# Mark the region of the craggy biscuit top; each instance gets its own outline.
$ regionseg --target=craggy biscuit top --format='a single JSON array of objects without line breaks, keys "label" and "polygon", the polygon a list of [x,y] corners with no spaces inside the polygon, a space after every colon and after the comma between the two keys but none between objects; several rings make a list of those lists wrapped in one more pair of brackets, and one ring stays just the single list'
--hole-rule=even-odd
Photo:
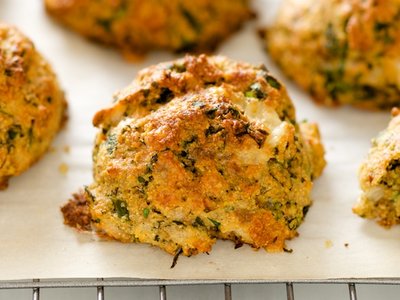
[{"label": "craggy biscuit top", "polygon": [[85,192],[89,205],[93,225],[98,230],[122,242],[144,242],[157,246],[172,254],[182,253],[188,255],[209,251],[216,238],[233,240],[237,246],[246,243],[256,248],[264,248],[270,251],[283,251],[286,239],[296,236],[296,229],[300,224],[311,203],[309,196],[312,185],[311,179],[320,174],[324,166],[323,151],[316,126],[312,124],[297,125],[293,107],[284,87],[263,66],[257,67],[223,58],[202,56],[189,56],[173,62],[160,64],[143,70],[131,85],[115,95],[115,102],[112,107],[98,112],[94,118],[94,124],[101,129],[97,136],[93,155],[94,167],[94,183],[87,187]]},{"label": "craggy biscuit top", "polygon": [[125,53],[141,54],[154,49],[164,49],[181,52],[194,51],[207,51],[212,50],[228,35],[239,28],[241,24],[252,16],[248,0],[221,0],[217,1],[207,0],[103,0],[45,0],[47,10],[53,17],[87,37],[118,47]]},{"label": "craggy biscuit top", "polygon": [[330,0],[322,1],[300,0],[286,0],[274,25],[266,31],[267,48],[272,57],[276,60],[286,73],[311,94],[315,101],[322,104],[329,105],[349,104],[368,109],[388,109],[400,104],[400,0]]},{"label": "craggy biscuit top", "polygon": [[66,104],[63,93],[60,89],[55,76],[50,66],[36,50],[32,42],[14,27],[0,23],[0,188],[6,188],[9,177],[18,175],[25,170],[44,153],[65,119],[65,112]]},{"label": "craggy biscuit top", "polygon": [[381,225],[388,226],[400,223],[400,146],[399,142],[400,138],[400,118],[399,111],[396,107],[392,112],[393,117],[389,124],[387,129],[380,133],[372,142],[372,147],[369,152],[368,157],[361,166],[359,177],[361,189],[363,190],[360,200],[354,208],[354,212],[363,217],[377,220]]}]

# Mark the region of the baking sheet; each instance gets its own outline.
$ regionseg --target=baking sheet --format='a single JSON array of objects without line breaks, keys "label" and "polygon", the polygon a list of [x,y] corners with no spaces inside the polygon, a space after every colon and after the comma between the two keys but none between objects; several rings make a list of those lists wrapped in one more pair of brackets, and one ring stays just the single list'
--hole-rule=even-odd
[{"label": "baking sheet", "polygon": [[[1,0],[0,5],[0,19],[15,24],[35,42],[36,46],[53,65],[69,101],[69,122],[64,131],[57,137],[53,149],[36,165],[19,177],[11,180],[9,189],[0,193],[0,280],[13,280],[39,278],[102,278],[125,277],[162,279],[234,279],[290,280],[343,278],[400,277],[400,228],[385,229],[352,214],[351,209],[359,194],[357,171],[359,165],[369,149],[370,139],[386,126],[390,116],[389,112],[377,113],[356,110],[351,108],[329,109],[315,106],[304,93],[291,84],[279,71],[268,58],[255,32],[256,22],[250,24],[219,48],[218,53],[253,63],[265,63],[276,76],[286,82],[291,96],[297,108],[298,120],[305,119],[319,122],[327,153],[328,164],[322,177],[316,181],[313,193],[314,203],[299,231],[300,236],[288,242],[288,247],[294,249],[293,253],[268,253],[263,250],[255,251],[247,246],[234,250],[233,243],[218,241],[209,255],[204,254],[189,258],[180,257],[175,269],[169,269],[173,258],[156,247],[137,244],[123,244],[112,241],[99,240],[93,235],[79,233],[65,226],[59,208],[69,197],[83,185],[91,182],[91,149],[95,130],[91,124],[92,117],[97,110],[110,104],[113,92],[127,85],[141,68],[177,57],[164,52],[153,53],[139,63],[128,63],[115,51],[91,43],[51,21],[44,13],[41,1]],[[254,3],[264,23],[273,15],[278,1],[259,0]],[[60,172],[59,167],[64,164],[69,167],[67,173]]]}]

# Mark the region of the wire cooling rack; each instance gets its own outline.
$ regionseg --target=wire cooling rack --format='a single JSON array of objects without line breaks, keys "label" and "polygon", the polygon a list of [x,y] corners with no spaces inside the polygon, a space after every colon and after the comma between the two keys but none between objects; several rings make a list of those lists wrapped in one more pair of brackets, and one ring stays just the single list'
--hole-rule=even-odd
[{"label": "wire cooling rack", "polygon": [[349,300],[357,300],[356,284],[400,284],[400,278],[376,279],[342,279],[310,280],[283,281],[275,280],[154,280],[132,279],[109,279],[97,278],[99,279],[77,280],[64,279],[56,280],[43,280],[35,279],[27,281],[0,281],[0,289],[32,289],[32,300],[40,300],[40,290],[43,288],[88,288],[92,287],[97,289],[97,300],[105,300],[105,295],[104,290],[108,287],[159,287],[159,300],[167,300],[167,290],[168,286],[191,285],[202,285],[219,284],[224,286],[224,300],[232,300],[232,293],[231,286],[237,284],[286,284],[286,294],[287,300],[295,300],[294,285],[319,283],[324,284],[348,284]]}]

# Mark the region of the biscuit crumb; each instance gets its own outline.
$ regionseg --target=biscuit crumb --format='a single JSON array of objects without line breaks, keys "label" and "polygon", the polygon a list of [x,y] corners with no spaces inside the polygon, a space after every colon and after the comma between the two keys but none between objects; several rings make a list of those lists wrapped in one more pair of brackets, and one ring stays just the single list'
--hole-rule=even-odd
[{"label": "biscuit crumb", "polygon": [[326,240],[325,243],[325,248],[328,248],[326,249],[333,247],[333,242],[330,240]]},{"label": "biscuit crumb", "polygon": [[349,243],[344,243],[344,245],[347,249],[349,247]]},{"label": "biscuit crumb", "polygon": [[67,164],[65,163],[61,163],[59,166],[59,172],[64,175],[66,175],[68,172],[69,168]]},{"label": "biscuit crumb", "polygon": [[72,199],[69,199],[68,203],[64,205],[61,209],[64,217],[64,223],[70,226],[79,230],[86,231],[91,231],[91,219],[88,204],[83,191],[74,194],[73,195]]}]

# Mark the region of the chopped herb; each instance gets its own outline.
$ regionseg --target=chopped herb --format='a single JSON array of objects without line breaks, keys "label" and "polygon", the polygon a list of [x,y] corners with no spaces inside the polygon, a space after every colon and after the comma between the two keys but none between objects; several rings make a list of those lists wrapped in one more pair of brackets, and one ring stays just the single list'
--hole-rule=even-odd
[{"label": "chopped herb", "polygon": [[215,134],[223,130],[225,128],[221,127],[215,127],[211,125],[205,130],[205,136],[207,137],[211,135]]},{"label": "chopped herb", "polygon": [[202,25],[194,16],[190,11],[185,8],[186,7],[181,6],[181,10],[182,14],[186,19],[189,25],[193,28],[196,33],[201,33],[202,29]]},{"label": "chopped herb", "polygon": [[8,141],[11,141],[15,139],[18,135],[21,136],[22,127],[19,125],[14,125],[9,129],[8,129],[7,133],[8,137]]},{"label": "chopped herb", "polygon": [[150,92],[150,89],[142,89],[141,91],[143,95],[145,98],[149,96]]},{"label": "chopped herb", "polygon": [[307,212],[308,213],[310,206],[308,205],[306,206],[304,206],[302,210],[303,210],[303,216],[306,216]]},{"label": "chopped herb", "polygon": [[108,153],[108,154],[112,155],[115,150],[117,146],[117,136],[114,134],[109,134],[105,142],[106,149]]},{"label": "chopped herb", "polygon": [[173,99],[174,97],[174,93],[168,88],[163,87],[161,90],[159,97],[157,98],[155,102],[158,104],[163,104],[167,103]]},{"label": "chopped herb", "polygon": [[156,152],[151,158],[151,163],[154,164],[158,161],[158,155]]},{"label": "chopped herb", "polygon": [[201,218],[197,216],[195,220],[192,225],[195,227],[201,226],[205,226],[205,225]]},{"label": "chopped herb", "polygon": [[118,216],[119,217],[121,218],[125,216],[129,219],[129,212],[128,210],[126,201],[117,199],[118,200],[113,200],[114,210],[114,212],[116,212]]},{"label": "chopped herb", "polygon": [[34,138],[34,131],[33,131],[35,123],[35,120],[31,120],[31,126],[28,131],[28,139],[29,143],[28,141],[29,146],[31,146],[33,142]]},{"label": "chopped herb", "polygon": [[95,218],[97,219],[93,220],[94,223],[100,223],[100,219],[99,218]]},{"label": "chopped herb", "polygon": [[181,73],[186,72],[186,68],[185,65],[182,64],[178,64],[177,63],[170,65],[168,68],[169,70],[174,71],[178,73]]},{"label": "chopped herb", "polygon": [[265,98],[266,97],[266,93],[262,90],[261,84],[258,82],[254,83],[253,83],[245,93],[245,96],[251,98],[255,98],[260,100]]},{"label": "chopped herb", "polygon": [[269,75],[268,75],[265,77],[267,82],[274,88],[278,90],[281,88],[281,84],[278,81],[278,80],[273,77]]},{"label": "chopped herb", "polygon": [[111,30],[113,19],[111,18],[109,19],[98,19],[97,18],[96,23],[104,29],[104,31],[109,32],[111,32]]},{"label": "chopped herb", "polygon": [[371,99],[375,97],[378,93],[378,91],[374,87],[367,85],[362,85],[360,86],[355,88],[355,93],[359,99]]},{"label": "chopped herb", "polygon": [[188,140],[183,141],[183,145],[182,146],[183,148],[187,148],[190,145],[198,140],[198,138],[195,134],[194,136],[190,136],[192,137]]},{"label": "chopped herb", "polygon": [[138,182],[142,184],[146,183],[147,182],[142,176],[138,176]]},{"label": "chopped herb", "polygon": [[231,114],[233,118],[238,119],[239,119],[241,114],[238,110],[233,107],[229,107],[227,111],[226,113],[225,111],[225,114],[229,114],[229,113]]},{"label": "chopped herb", "polygon": [[145,208],[144,210],[143,208],[143,214],[144,218],[147,218],[148,217],[150,212],[149,208]]},{"label": "chopped herb", "polygon": [[376,22],[374,25],[375,36],[377,40],[380,40],[387,44],[393,43],[394,42],[394,38],[390,36],[389,29],[390,31],[391,24],[389,23],[380,22]]},{"label": "chopped herb", "polygon": [[183,251],[181,247],[179,247],[176,252],[174,256],[172,264],[170,268],[172,269],[173,268],[176,266],[179,256],[183,253]]},{"label": "chopped herb", "polygon": [[329,22],[325,32],[326,43],[325,46],[329,53],[333,54],[334,55],[338,54],[340,48],[340,44],[333,27],[333,24]]},{"label": "chopped herb", "polygon": [[209,218],[208,218],[213,224],[217,231],[218,231],[221,224],[221,223],[213,219]]},{"label": "chopped herb", "polygon": [[194,174],[196,174],[198,170],[196,169],[195,164],[196,163],[195,159],[191,158],[186,151],[182,151],[178,153],[175,153],[179,160],[182,164],[185,169],[188,170]]},{"label": "chopped herb", "polygon": [[242,247],[243,246],[243,242],[239,241],[235,241],[235,244],[234,249],[237,249]]},{"label": "chopped herb", "polygon": [[177,225],[183,225],[185,224],[181,221],[175,220],[173,220],[173,224],[174,223]]},{"label": "chopped herb", "polygon": [[13,75],[13,71],[11,69],[7,69],[7,67],[4,71],[5,76],[10,77]]},{"label": "chopped herb", "polygon": [[205,112],[206,116],[211,119],[214,119],[217,111],[219,109],[217,108],[212,108],[206,111]]}]

